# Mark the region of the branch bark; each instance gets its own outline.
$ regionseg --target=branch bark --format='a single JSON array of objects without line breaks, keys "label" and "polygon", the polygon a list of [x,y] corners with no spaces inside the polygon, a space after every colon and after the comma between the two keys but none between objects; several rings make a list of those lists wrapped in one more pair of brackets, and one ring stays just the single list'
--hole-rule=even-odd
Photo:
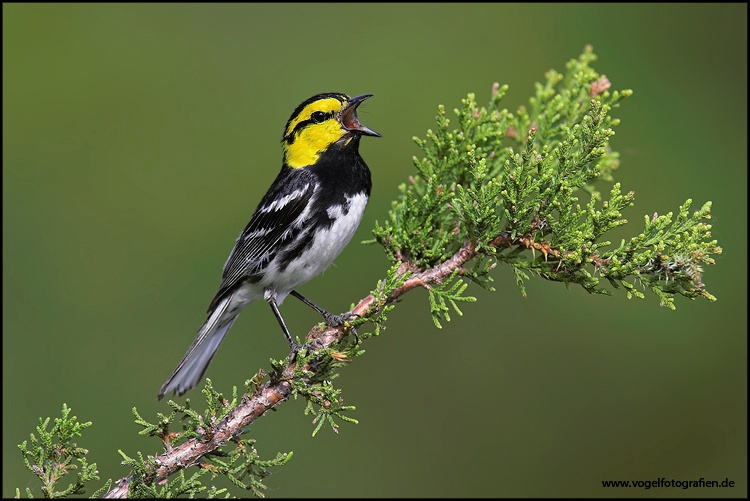
[{"label": "branch bark", "polygon": [[[144,476],[143,483],[159,482],[181,469],[199,464],[201,458],[217,449],[241,434],[243,429],[270,410],[287,400],[291,394],[291,386],[290,381],[297,362],[289,361],[278,381],[269,381],[252,394],[245,394],[236,408],[227,415],[215,428],[212,435],[203,439],[192,438],[174,448],[167,445],[165,452],[155,458],[155,466]],[[475,247],[472,243],[466,243],[450,258],[434,267],[414,274],[400,286],[388,292],[386,304],[396,301],[400,296],[417,287],[429,288],[431,284],[440,283],[458,269],[460,274],[462,267],[477,255]],[[324,330],[316,327],[307,334],[313,352],[329,347],[344,335],[344,327],[328,327]],[[369,295],[360,301],[350,312],[359,316],[376,314],[385,304],[377,305],[374,295]],[[133,478],[132,474],[118,480],[113,488],[105,494],[103,498],[127,498],[130,486]],[[308,371],[315,371],[309,364],[305,364],[304,369]]]}]

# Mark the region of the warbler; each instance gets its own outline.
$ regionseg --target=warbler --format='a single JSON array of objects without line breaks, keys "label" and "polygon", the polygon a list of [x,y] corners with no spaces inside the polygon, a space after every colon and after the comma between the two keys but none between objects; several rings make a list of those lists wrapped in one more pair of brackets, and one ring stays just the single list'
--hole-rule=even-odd
[{"label": "warbler", "polygon": [[158,400],[172,390],[178,397],[198,384],[224,338],[243,309],[260,298],[268,302],[281,327],[291,350],[295,352],[300,348],[292,337],[278,308],[289,294],[296,297],[322,315],[330,325],[344,320],[324,310],[294,290],[324,271],[348,244],[360,222],[371,192],[371,173],[358,151],[361,136],[381,136],[359,122],[357,107],[372,94],[350,97],[341,93],[324,93],[308,98],[297,107],[287,122],[282,139],[283,160],[280,172],[260,202],[225,263],[219,289],[208,307],[208,317],[178,366],[157,393]]}]

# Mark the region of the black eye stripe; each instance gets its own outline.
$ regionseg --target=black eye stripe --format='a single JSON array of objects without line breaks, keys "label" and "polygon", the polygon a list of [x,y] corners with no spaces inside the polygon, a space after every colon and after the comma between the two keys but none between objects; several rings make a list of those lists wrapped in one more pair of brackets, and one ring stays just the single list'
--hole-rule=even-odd
[{"label": "black eye stripe", "polygon": [[[328,112],[315,111],[311,115],[311,119],[304,120],[298,123],[290,134],[285,138],[286,142],[291,144],[296,136],[305,128],[310,125],[315,124],[321,123],[336,116],[334,111]],[[315,119],[312,117],[318,114],[321,114],[315,117]]]}]

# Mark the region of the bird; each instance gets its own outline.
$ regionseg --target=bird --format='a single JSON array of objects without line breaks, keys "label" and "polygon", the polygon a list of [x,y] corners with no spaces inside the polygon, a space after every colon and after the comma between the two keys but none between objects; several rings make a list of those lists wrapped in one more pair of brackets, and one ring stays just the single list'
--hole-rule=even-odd
[{"label": "bird", "polygon": [[177,397],[196,386],[203,376],[223,340],[243,309],[257,300],[263,299],[269,304],[293,353],[302,348],[293,339],[279,310],[285,298],[292,295],[322,315],[329,325],[336,325],[345,320],[343,316],[333,315],[308,299],[295,290],[327,269],[349,242],[361,221],[372,187],[370,170],[358,152],[361,136],[382,137],[379,133],[363,125],[358,118],[357,109],[372,93],[350,97],[342,93],[322,93],[311,97],[300,104],[287,121],[281,141],[283,154],[281,170],[258,205],[249,222],[238,238],[224,265],[220,285],[208,308],[206,320],[189,349],[157,394],[157,401],[172,390]]}]

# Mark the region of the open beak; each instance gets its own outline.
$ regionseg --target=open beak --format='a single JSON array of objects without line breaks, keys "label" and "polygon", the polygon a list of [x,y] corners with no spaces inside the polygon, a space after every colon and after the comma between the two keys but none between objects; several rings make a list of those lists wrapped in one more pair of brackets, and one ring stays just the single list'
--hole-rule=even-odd
[{"label": "open beak", "polygon": [[357,107],[366,99],[373,96],[370,94],[366,94],[350,98],[345,108],[341,112],[340,117],[340,121],[342,125],[346,130],[369,136],[381,137],[382,136],[378,133],[361,124],[357,115]]}]

